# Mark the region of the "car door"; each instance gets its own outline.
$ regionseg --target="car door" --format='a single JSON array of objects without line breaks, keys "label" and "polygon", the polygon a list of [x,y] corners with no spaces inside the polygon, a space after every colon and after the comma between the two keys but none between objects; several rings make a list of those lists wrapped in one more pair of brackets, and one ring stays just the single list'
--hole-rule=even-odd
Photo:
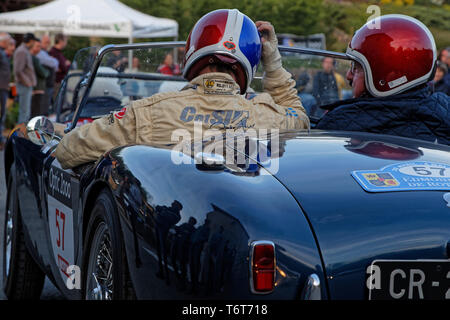
[{"label": "car door", "polygon": [[26,242],[30,252],[38,264],[45,269],[48,262],[47,235],[44,228],[43,219],[46,214],[46,207],[42,200],[42,179],[43,165],[46,155],[42,150],[42,147],[23,137],[18,136],[15,138],[14,149],[15,157],[17,189],[16,189],[19,206]]},{"label": "car door", "polygon": [[[43,200],[47,214],[45,214],[42,222],[46,231],[47,237],[48,264],[50,267],[55,283],[66,296],[78,295],[79,291],[75,290],[81,280],[80,276],[82,248],[81,236],[82,230],[81,214],[79,214],[80,193],[79,188],[79,175],[70,169],[66,170],[62,169],[57,159],[50,155],[45,161],[44,165],[43,182],[44,189]],[[74,288],[74,280],[76,284]]]}]

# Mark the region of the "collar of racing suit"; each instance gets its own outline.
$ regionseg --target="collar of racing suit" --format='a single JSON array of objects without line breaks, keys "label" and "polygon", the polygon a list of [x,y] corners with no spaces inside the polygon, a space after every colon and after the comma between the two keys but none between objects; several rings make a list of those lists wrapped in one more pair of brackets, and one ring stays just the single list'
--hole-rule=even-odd
[{"label": "collar of racing suit", "polygon": [[235,82],[231,75],[224,73],[215,72],[209,73],[202,74],[198,76],[191,80],[189,84],[185,86],[182,90],[190,89],[194,89],[203,94],[229,95],[240,94],[240,89],[239,85]]}]

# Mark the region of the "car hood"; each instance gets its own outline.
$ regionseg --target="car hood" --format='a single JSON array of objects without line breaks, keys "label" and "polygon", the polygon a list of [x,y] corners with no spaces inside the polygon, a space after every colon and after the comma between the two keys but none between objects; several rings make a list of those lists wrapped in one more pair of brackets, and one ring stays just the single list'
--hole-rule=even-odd
[{"label": "car hood", "polygon": [[[425,162],[450,165],[450,148],[417,140],[389,136],[358,133],[327,133],[313,130],[310,134],[284,132],[279,135],[280,154],[276,164],[265,165],[267,169],[287,188],[296,199],[308,218],[320,248],[330,285],[331,296],[338,297],[341,291],[349,293],[349,283],[357,283],[354,293],[359,297],[364,290],[365,269],[376,259],[448,259],[450,239],[450,209],[446,201],[449,186],[448,179],[436,179],[442,182],[436,186],[446,186],[448,190],[369,192],[358,181],[356,170],[377,172],[386,167],[388,173],[396,170],[403,164],[416,164],[418,173],[427,173],[421,165]],[[434,174],[450,177],[450,170],[445,171],[439,166]],[[412,183],[418,182],[421,175],[411,176]],[[385,190],[394,190],[395,186],[387,186]]]}]

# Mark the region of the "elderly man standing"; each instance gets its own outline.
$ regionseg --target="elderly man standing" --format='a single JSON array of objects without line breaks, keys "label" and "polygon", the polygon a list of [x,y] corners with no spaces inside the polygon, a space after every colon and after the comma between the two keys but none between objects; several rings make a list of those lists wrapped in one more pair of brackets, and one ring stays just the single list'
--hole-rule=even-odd
[{"label": "elderly man standing", "polygon": [[31,55],[30,50],[33,46],[35,41],[38,40],[33,34],[27,33],[24,37],[21,45],[19,46],[14,54],[14,61],[13,66],[15,79],[19,98],[19,114],[18,121],[19,123],[28,121],[30,116],[31,108],[31,104],[33,88],[36,84],[36,77]]},{"label": "elderly man standing", "polygon": [[0,117],[0,149],[2,149],[4,144],[4,139],[2,133],[3,131],[6,112],[6,105],[9,89],[9,84],[11,73],[10,62],[6,51],[10,43],[11,38],[9,34],[1,32],[0,35],[0,108],[1,112]]},{"label": "elderly man standing", "polygon": [[48,51],[50,46],[50,39],[48,35],[44,35],[41,39],[41,49],[36,56],[43,67],[47,70],[49,74],[46,79],[46,83],[44,96],[42,100],[42,104],[40,110],[44,112],[44,114],[48,114],[51,103],[52,98],[54,93],[55,77],[59,67],[59,61],[55,58],[49,55]]}]

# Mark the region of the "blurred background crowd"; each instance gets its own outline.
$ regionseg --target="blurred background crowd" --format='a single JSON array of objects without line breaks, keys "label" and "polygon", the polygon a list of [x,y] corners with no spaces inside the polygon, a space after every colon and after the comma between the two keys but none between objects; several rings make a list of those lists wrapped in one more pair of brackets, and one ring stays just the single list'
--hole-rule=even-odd
[{"label": "blurred background crowd", "polygon": [[[272,21],[279,33],[306,36],[319,33],[324,35],[324,44],[321,49],[343,52],[354,31],[365,22],[370,15],[367,10],[369,5],[375,4],[380,6],[382,14],[401,13],[416,17],[427,25],[432,32],[438,46],[439,54],[435,77],[429,84],[430,89],[450,94],[450,4],[444,0],[378,0],[374,1],[354,0],[268,0],[255,1],[218,0],[213,3],[205,0],[192,1],[188,0],[121,0],[121,2],[140,12],[176,20],[179,26],[178,36],[181,41],[185,39],[194,21],[205,13],[218,8],[236,8],[255,19]],[[0,104],[1,108],[0,129],[0,147],[2,147],[6,129],[11,128],[18,122],[24,122],[36,115],[47,115],[53,112],[54,101],[62,81],[68,72],[76,51],[87,46],[127,42],[127,39],[118,39],[91,37],[68,37],[62,33],[49,35],[46,31],[41,34],[10,34],[3,32],[0,24]],[[331,58],[324,58],[315,73],[301,72],[294,75],[297,81],[297,89],[308,114],[320,117],[324,111],[317,106],[352,97],[344,73],[338,72],[335,61]],[[124,69],[138,71],[140,61],[135,56],[129,64],[128,58],[118,52],[111,56],[107,65],[121,73]],[[176,57],[168,53],[162,64],[158,67],[157,72],[170,75],[180,75],[182,71],[181,53]],[[46,3],[51,0],[5,0],[0,3],[0,12],[8,12],[31,7]]]},{"label": "blurred background crowd", "polygon": [[51,110],[49,110],[55,95],[62,81],[69,69],[71,62],[64,57],[63,51],[67,43],[67,38],[61,34],[56,34],[54,46],[50,47],[50,38],[46,35],[39,39],[33,33],[28,33],[24,35],[19,45],[17,45],[16,41],[9,33],[0,32],[0,83],[1,117],[0,126],[2,133],[5,125],[7,105],[8,97],[18,102],[18,109],[17,122],[24,122],[37,115],[48,115]]}]

